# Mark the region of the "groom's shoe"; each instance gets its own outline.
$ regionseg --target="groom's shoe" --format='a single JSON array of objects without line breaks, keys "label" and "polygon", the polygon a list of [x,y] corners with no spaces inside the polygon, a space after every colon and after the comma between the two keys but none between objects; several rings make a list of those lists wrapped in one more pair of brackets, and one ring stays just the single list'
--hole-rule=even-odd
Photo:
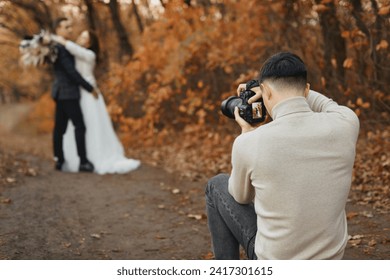
[{"label": "groom's shoe", "polygon": [[80,164],[79,169],[80,172],[93,172],[94,170],[94,165],[90,162],[88,160]]}]

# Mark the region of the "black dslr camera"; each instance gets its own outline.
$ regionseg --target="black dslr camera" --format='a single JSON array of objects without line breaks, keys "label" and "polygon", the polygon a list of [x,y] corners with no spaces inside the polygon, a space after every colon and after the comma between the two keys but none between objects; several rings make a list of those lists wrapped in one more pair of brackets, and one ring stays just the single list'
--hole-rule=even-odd
[{"label": "black dslr camera", "polygon": [[230,118],[235,119],[234,112],[235,107],[238,107],[239,115],[247,122],[251,124],[259,123],[264,121],[266,116],[266,110],[262,97],[256,102],[251,103],[253,104],[248,104],[248,100],[255,95],[255,92],[249,89],[260,86],[258,80],[252,80],[246,83],[246,90],[242,91],[239,96],[232,96],[223,101],[221,105],[221,110],[224,115]]}]

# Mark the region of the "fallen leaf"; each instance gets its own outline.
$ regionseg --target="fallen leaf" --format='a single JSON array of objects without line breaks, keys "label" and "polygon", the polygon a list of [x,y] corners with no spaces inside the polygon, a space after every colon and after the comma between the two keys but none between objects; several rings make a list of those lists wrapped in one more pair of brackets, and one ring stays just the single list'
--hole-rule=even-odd
[{"label": "fallen leaf", "polygon": [[201,259],[208,260],[214,259],[214,254],[212,252],[208,252],[208,253],[202,256],[201,255]]},{"label": "fallen leaf", "polygon": [[16,179],[15,178],[7,177],[6,180],[8,183],[12,183],[16,182]]},{"label": "fallen leaf", "polygon": [[190,218],[197,219],[195,220],[200,220],[205,218],[205,215],[203,214],[188,214],[187,216]]},{"label": "fallen leaf", "polygon": [[4,198],[6,199],[2,199],[1,202],[1,203],[5,204],[9,204],[13,201],[9,198]]},{"label": "fallen leaf", "polygon": [[156,235],[155,238],[161,240],[166,239],[166,237],[158,235]]},{"label": "fallen leaf", "polygon": [[357,214],[359,213],[353,212],[349,212],[347,215],[347,219],[349,220],[359,215]]},{"label": "fallen leaf", "polygon": [[350,246],[359,246],[357,245],[361,244],[362,240],[360,239],[356,239],[358,240],[349,240],[348,243],[352,245]]},{"label": "fallen leaf", "polygon": [[175,194],[179,194],[180,192],[180,190],[176,188],[172,190],[172,193]]},{"label": "fallen leaf", "polygon": [[29,168],[26,173],[26,175],[34,177],[37,176],[37,171],[36,173],[35,169],[31,168]]},{"label": "fallen leaf", "polygon": [[353,236],[349,236],[350,241],[351,240],[355,240],[364,238],[364,235],[355,235]]},{"label": "fallen leaf", "polygon": [[64,248],[68,248],[71,247],[72,244],[69,242],[63,242],[62,244]]},{"label": "fallen leaf", "polygon": [[100,239],[101,237],[101,235],[96,233],[94,233],[90,234],[91,237],[96,239]]},{"label": "fallen leaf", "polygon": [[365,211],[358,213],[363,216],[368,218],[372,218],[373,216],[374,215],[370,212]]}]

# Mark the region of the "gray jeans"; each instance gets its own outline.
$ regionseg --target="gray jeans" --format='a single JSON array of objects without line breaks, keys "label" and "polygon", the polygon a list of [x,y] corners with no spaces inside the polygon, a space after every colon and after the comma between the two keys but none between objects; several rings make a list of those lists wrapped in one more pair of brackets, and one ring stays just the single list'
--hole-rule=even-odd
[{"label": "gray jeans", "polygon": [[223,260],[232,259],[240,259],[239,246],[241,245],[245,249],[248,259],[257,259],[254,250],[254,245],[257,228],[257,216],[255,212],[253,203],[249,204],[238,204],[228,192],[228,184],[229,174],[219,174],[209,180],[205,190],[206,198],[206,208],[208,219],[208,224],[211,235],[213,249],[215,258]]}]

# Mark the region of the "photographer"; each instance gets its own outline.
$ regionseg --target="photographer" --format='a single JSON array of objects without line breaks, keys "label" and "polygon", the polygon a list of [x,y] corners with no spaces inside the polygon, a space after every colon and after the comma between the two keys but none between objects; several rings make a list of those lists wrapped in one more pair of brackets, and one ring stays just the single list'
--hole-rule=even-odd
[{"label": "photographer", "polygon": [[[355,154],[355,148],[359,130],[359,122],[357,116],[349,108],[341,106],[321,94],[309,89],[306,67],[301,59],[292,53],[284,52],[272,56],[263,64],[259,76],[259,86],[252,88],[256,95],[249,99],[249,104],[262,98],[267,111],[272,118],[271,122],[256,128],[243,119],[236,108],[234,112],[235,118],[242,129],[242,134],[235,139],[232,150],[232,170],[230,175],[221,174],[209,180],[206,189],[206,202],[209,228],[211,235],[215,259],[239,259],[239,245],[243,246],[249,259],[342,259],[348,238],[345,207],[350,187]],[[246,84],[238,86],[238,94],[245,88]]]}]

